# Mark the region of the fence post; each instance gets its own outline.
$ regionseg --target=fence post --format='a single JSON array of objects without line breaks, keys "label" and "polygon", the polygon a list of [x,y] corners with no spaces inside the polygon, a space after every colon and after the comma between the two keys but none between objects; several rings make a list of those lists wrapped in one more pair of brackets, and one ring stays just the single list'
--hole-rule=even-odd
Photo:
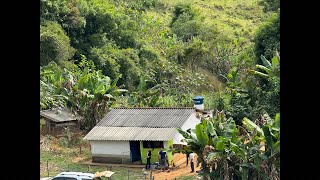
[{"label": "fence post", "polygon": [[150,180],[152,180],[152,169],[150,172]]},{"label": "fence post", "polygon": [[88,165],[88,172],[90,172],[90,165]]},{"label": "fence post", "polygon": [[49,174],[48,161],[50,160],[47,160],[47,170],[48,176],[49,178]]}]

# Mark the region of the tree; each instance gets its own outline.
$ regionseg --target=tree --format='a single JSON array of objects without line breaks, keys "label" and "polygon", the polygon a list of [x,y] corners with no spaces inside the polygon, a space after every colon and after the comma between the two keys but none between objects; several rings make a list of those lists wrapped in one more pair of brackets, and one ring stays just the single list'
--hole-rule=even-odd
[{"label": "tree", "polygon": [[262,77],[267,79],[271,79],[275,77],[280,78],[280,57],[278,53],[279,52],[276,52],[276,56],[273,57],[271,61],[271,62],[266,59],[262,54],[261,57],[260,57],[263,63],[263,65],[257,64],[256,67],[258,69],[264,71],[262,72],[255,70],[249,70],[249,72],[254,73],[252,74],[258,75]]},{"label": "tree", "polygon": [[72,98],[69,99],[71,104],[78,109],[80,114],[85,117],[84,126],[87,130],[91,130],[107,111],[116,99],[115,98],[119,93],[127,91],[122,89],[118,89],[116,85],[118,80],[121,77],[118,77],[112,82],[108,76],[104,76],[100,70],[96,70],[93,61],[87,61],[85,57],[83,58],[77,69],[76,68],[75,76],[77,80],[75,84],[72,88],[73,94]]},{"label": "tree", "polygon": [[185,14],[185,15],[190,17],[192,19],[196,16],[197,16],[198,13],[197,12],[190,3],[177,3],[179,4],[175,5],[173,13],[174,13],[174,15],[171,22],[171,25],[176,22],[181,15]]},{"label": "tree", "polygon": [[263,7],[264,12],[266,12],[273,11],[271,12],[277,11],[280,7],[280,0],[260,0],[259,3],[260,6],[261,4],[264,8]]},{"label": "tree", "polygon": [[155,107],[159,106],[159,101],[158,103],[159,97],[159,91],[157,88],[157,86],[149,88],[147,87],[147,83],[148,81],[146,77],[141,77],[140,80],[140,82],[138,86],[137,91],[133,92],[132,93],[129,100],[129,104],[140,107]]},{"label": "tree", "polygon": [[272,14],[271,18],[260,27],[254,39],[255,44],[255,48],[256,62],[258,64],[262,64],[262,63],[259,57],[263,54],[267,59],[271,59],[274,56],[276,51],[280,52],[280,17],[279,12]]},{"label": "tree", "polygon": [[257,96],[261,96],[254,99],[259,99],[259,105],[257,106],[264,107],[263,109],[271,115],[275,117],[276,113],[280,111],[280,56],[276,51],[276,56],[274,56],[271,60],[271,62],[268,60],[262,55],[261,54],[261,59],[264,65],[261,65],[257,64],[256,67],[257,70],[248,70],[249,74],[253,74],[257,76],[257,81],[258,79],[259,86],[256,87],[256,92],[261,92],[258,94],[252,94],[253,97]]},{"label": "tree", "polygon": [[203,156],[203,152],[204,150],[206,145],[212,145],[212,139],[210,138],[208,133],[211,133],[211,131],[209,131],[211,127],[209,124],[208,127],[206,121],[203,121],[203,123],[197,124],[194,132],[190,131],[190,132],[182,130],[181,128],[177,128],[177,130],[185,139],[185,140],[188,144],[188,149],[189,149],[194,152],[198,155],[198,160],[201,165],[201,168],[204,172],[204,179],[208,179],[208,175],[210,171],[209,167],[207,165],[206,160],[205,162]]},{"label": "tree", "polygon": [[[104,76],[100,70],[96,70],[94,63],[91,61],[87,61],[85,57],[83,57],[81,62],[77,65],[73,64],[67,67],[62,68],[52,61],[48,66],[41,67],[41,98],[40,103],[43,108],[50,108],[56,105],[58,106],[62,104],[74,110],[74,112],[83,116],[84,118],[82,125],[88,130],[95,126],[96,124],[112,105],[119,93],[125,92],[127,91],[116,87],[117,82],[120,77],[118,77],[112,81],[108,76]],[[50,96],[47,98],[48,90]]]},{"label": "tree", "polygon": [[199,173],[206,179],[222,179],[226,180],[233,179],[248,179],[252,178],[254,179],[269,178],[274,180],[279,179],[280,167],[280,114],[276,115],[275,119],[271,119],[267,114],[262,115],[261,124],[256,124],[246,118],[243,119],[243,126],[237,126],[231,117],[227,119],[223,111],[217,111],[213,118],[206,119],[202,119],[201,123],[197,125],[194,132],[189,132],[178,129],[178,131],[186,140],[190,149],[196,152],[202,165],[202,173]]},{"label": "tree", "polygon": [[104,75],[108,76],[113,79],[117,77],[121,74],[122,76],[118,83],[119,85],[123,85],[130,91],[135,89],[139,82],[139,77],[141,73],[140,60],[137,52],[130,48],[126,49],[120,49],[115,45],[110,43],[110,44],[104,46],[100,48],[92,48],[89,58],[93,60],[99,69],[101,69]]},{"label": "tree", "polygon": [[[55,108],[60,107],[65,107],[66,105],[66,101],[68,97],[62,94],[60,94],[60,88],[61,84],[65,81],[61,76],[61,72],[59,67],[58,67],[56,63],[52,62],[47,65],[47,67],[41,67],[40,65],[40,110]],[[56,83],[51,83],[54,82]]]},{"label": "tree", "polygon": [[201,22],[198,21],[200,20],[194,19],[193,20],[191,15],[187,13],[183,13],[183,14],[179,16],[179,17],[172,25],[172,30],[177,36],[179,38],[183,41],[186,42],[191,41],[193,38],[194,37],[198,35],[201,27]]},{"label": "tree", "polygon": [[51,61],[53,61],[59,63],[63,61],[69,60],[73,55],[75,51],[75,49],[70,46],[70,40],[69,38],[61,27],[60,25],[55,22],[47,22],[42,25],[40,25],[40,65],[46,65]]}]

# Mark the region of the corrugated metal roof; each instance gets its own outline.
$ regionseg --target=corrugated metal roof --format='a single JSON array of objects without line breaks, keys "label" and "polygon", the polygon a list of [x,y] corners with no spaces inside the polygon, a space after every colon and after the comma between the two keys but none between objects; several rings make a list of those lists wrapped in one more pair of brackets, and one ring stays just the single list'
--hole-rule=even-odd
[{"label": "corrugated metal roof", "polygon": [[194,111],[194,108],[115,108],[108,113],[96,126],[113,127],[139,127],[160,128],[174,128],[181,127],[186,121],[189,117]]},{"label": "corrugated metal roof", "polygon": [[46,118],[56,122],[60,122],[71,121],[78,120],[80,117],[73,114],[68,109],[65,109],[61,110],[48,110],[40,111],[40,115]]},{"label": "corrugated metal roof", "polygon": [[128,140],[135,141],[167,141],[173,138],[175,134],[177,132],[175,128],[154,128],[132,127],[108,127],[96,126],[83,138],[86,140],[105,140],[118,141],[123,140],[130,141]]}]

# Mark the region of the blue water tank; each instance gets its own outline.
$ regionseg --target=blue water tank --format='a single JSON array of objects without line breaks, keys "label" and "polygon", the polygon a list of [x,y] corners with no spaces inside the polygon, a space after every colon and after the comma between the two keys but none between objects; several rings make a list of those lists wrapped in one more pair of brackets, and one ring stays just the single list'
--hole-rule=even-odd
[{"label": "blue water tank", "polygon": [[204,110],[204,97],[202,96],[197,96],[193,98],[194,106],[196,109]]},{"label": "blue water tank", "polygon": [[202,96],[197,96],[193,98],[194,104],[199,105],[199,104],[203,104],[204,102],[204,97]]}]

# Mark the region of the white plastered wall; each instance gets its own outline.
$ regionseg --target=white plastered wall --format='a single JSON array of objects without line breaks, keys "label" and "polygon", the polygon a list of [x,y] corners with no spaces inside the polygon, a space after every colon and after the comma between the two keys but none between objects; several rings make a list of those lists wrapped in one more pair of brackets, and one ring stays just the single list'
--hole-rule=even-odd
[{"label": "white plastered wall", "polygon": [[[193,112],[188,119],[182,126],[181,129],[185,131],[188,129],[195,129],[195,126],[200,123],[200,119],[196,118],[196,112]],[[177,132],[174,137],[173,142],[173,144],[184,144],[186,143],[182,143],[181,140],[184,139],[182,135],[181,134]]]},{"label": "white plastered wall", "polygon": [[130,146],[129,141],[90,141],[91,145],[91,150],[92,154],[103,154],[124,155],[130,155]]}]

